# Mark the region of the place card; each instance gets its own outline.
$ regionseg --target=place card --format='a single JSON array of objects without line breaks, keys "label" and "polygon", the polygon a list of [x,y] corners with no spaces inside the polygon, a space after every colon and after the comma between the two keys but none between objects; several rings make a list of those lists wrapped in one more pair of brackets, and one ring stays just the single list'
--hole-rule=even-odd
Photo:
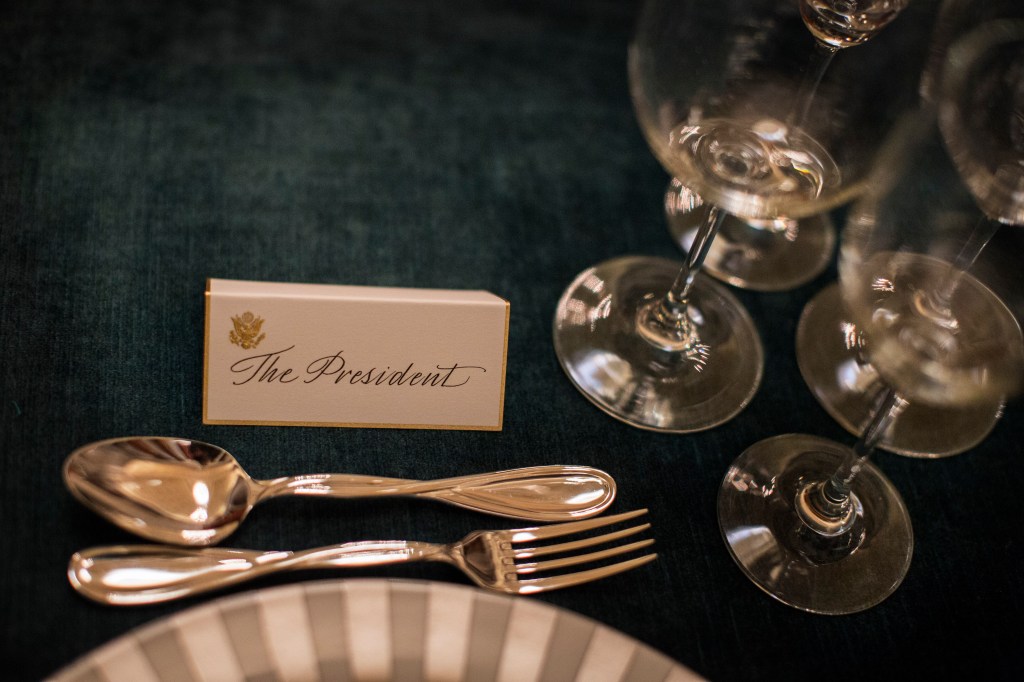
[{"label": "place card", "polygon": [[496,430],[502,428],[509,313],[509,303],[490,292],[262,282],[209,279],[206,294],[203,421],[208,424],[234,424]]}]

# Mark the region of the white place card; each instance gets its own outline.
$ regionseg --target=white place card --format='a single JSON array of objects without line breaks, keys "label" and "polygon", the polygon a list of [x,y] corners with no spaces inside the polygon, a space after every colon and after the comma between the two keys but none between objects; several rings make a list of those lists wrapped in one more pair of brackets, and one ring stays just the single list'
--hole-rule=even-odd
[{"label": "white place card", "polygon": [[210,424],[239,424],[501,430],[502,422],[510,303],[488,292],[260,282],[212,279],[207,284],[204,374],[203,422]]}]

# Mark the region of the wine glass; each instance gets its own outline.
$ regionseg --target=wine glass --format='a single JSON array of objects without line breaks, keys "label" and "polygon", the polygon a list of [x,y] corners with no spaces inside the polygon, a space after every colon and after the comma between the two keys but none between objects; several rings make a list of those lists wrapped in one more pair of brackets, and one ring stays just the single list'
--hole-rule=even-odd
[{"label": "wine glass", "polygon": [[799,68],[808,34],[800,18],[779,2],[731,0],[721,3],[680,3],[668,0],[652,0],[643,8],[629,52],[630,84],[638,120],[651,148],[664,167],[711,203],[684,265],[663,259],[631,256],[609,260],[583,271],[567,288],[557,306],[553,328],[555,353],[573,384],[600,409],[634,426],[660,431],[691,432],[722,424],[743,409],[754,396],[762,376],[764,356],[758,333],[748,313],[728,290],[699,272],[715,236],[729,214],[759,220],[809,215],[851,199],[867,170],[873,147],[898,111],[914,99],[914,81],[895,65],[913,61],[915,53],[905,45],[881,55],[871,72],[885,77],[846,74],[843,88],[827,88],[817,96],[828,115],[812,113],[800,127],[785,122],[801,84]]},{"label": "wine glass", "polygon": [[[827,213],[822,212],[801,218],[746,219],[732,215],[725,219],[705,259],[704,270],[719,279],[738,287],[761,291],[779,291],[793,288],[809,281],[821,273],[831,260],[835,242],[835,230]],[[814,37],[813,46],[808,52],[802,79],[788,116],[789,121],[801,126],[810,112],[816,91],[833,59],[840,50],[865,43],[895,19],[910,0],[799,0],[797,4],[804,23]],[[665,209],[669,232],[684,251],[689,251],[709,208],[700,195],[673,176],[665,195]]]},{"label": "wine glass", "polygon": [[[969,62],[948,59],[949,44],[972,26],[987,24],[988,32],[977,34],[986,38],[998,33],[990,17],[1023,17],[1024,9],[1016,2],[1000,0],[978,3],[956,0],[944,4],[932,43],[930,64],[922,76],[922,99],[930,105],[941,106],[942,135],[953,153],[954,164],[987,218],[979,221],[960,257],[965,270],[1001,224],[1024,224],[1024,194],[1020,191],[1024,169],[1022,107],[1013,88],[1001,88],[997,77],[1020,83],[1020,76],[1007,64],[985,72],[988,63],[980,57]],[[797,329],[797,357],[801,373],[819,402],[845,428],[856,435],[872,416],[883,377],[869,359],[868,339],[852,322],[837,285],[821,291],[806,305]],[[987,436],[1003,412],[1004,396],[993,393],[978,401],[950,404],[912,403],[884,435],[878,447],[903,455],[933,458],[953,455],[971,449]],[[991,61],[1012,48],[1011,44],[989,53]],[[960,54],[970,48],[970,43],[960,43]],[[946,96],[939,98],[940,87]]]},{"label": "wine glass", "polygon": [[[996,290],[1011,291],[1020,284],[1017,268],[978,267],[978,218],[992,206],[964,182],[956,145],[947,146],[944,134],[953,119],[966,145],[975,144],[975,126],[986,127],[1022,109],[1020,71],[1024,69],[1024,23],[1010,31],[987,25],[968,51],[955,50],[951,63],[970,64],[968,80],[987,83],[983,99],[942,99],[938,107],[926,103],[899,123],[880,154],[868,191],[851,207],[840,247],[840,292],[851,322],[866,339],[865,349],[883,381],[872,418],[853,447],[809,435],[793,434],[769,438],[748,448],[729,468],[719,492],[718,509],[720,527],[731,554],[749,578],[779,601],[814,613],[839,614],[860,611],[881,602],[897,588],[908,570],[913,550],[913,533],[908,512],[896,488],[869,459],[882,434],[916,402],[942,406],[978,403],[1019,389],[1024,371],[1024,339],[1017,321]],[[1002,195],[1002,190],[988,187],[985,196]],[[951,106],[961,111],[949,120]]]}]

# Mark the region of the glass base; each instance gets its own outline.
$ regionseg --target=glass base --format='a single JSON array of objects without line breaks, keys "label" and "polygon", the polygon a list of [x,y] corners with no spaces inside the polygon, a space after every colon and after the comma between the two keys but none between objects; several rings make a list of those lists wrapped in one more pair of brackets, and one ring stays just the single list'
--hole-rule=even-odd
[{"label": "glass base", "polygon": [[[796,350],[799,368],[805,381],[819,402],[833,418],[852,434],[859,435],[874,413],[882,382],[876,370],[863,357],[859,348],[856,328],[847,317],[838,284],[834,284],[820,291],[805,307],[797,327]],[[1002,414],[1002,403],[996,399],[983,404],[964,407],[947,408],[911,403],[887,431],[878,447],[901,455],[924,458],[937,458],[958,454],[976,446],[988,435]]]},{"label": "glass base", "polygon": [[691,290],[688,310],[699,340],[685,348],[662,348],[641,336],[637,321],[642,309],[658,302],[674,283],[682,265],[663,258],[623,257],[606,261],[581,273],[563,294],[556,311],[553,329],[555,352],[565,372],[577,388],[601,410],[635,427],[666,432],[691,432],[711,428],[731,419],[750,402],[760,383],[764,363],[762,345],[752,320],[737,299],[719,284],[699,274]]},{"label": "glass base", "polygon": [[[829,216],[822,214],[797,220],[785,219],[747,222],[730,214],[725,218],[704,262],[703,271],[736,287],[759,291],[781,291],[795,288],[814,279],[828,266],[835,246],[836,233]],[[685,251],[689,251],[699,227],[704,223],[709,207],[698,195],[673,178],[665,195],[666,216],[670,233],[676,243]]]},{"label": "glass base", "polygon": [[726,474],[718,498],[719,526],[730,552],[745,574],[766,593],[786,604],[809,612],[834,615],[858,612],[878,604],[895,591],[907,573],[913,550],[913,534],[908,512],[897,490],[878,468],[867,461],[851,485],[857,504],[851,529],[832,538],[813,532],[800,521],[797,506],[800,493],[809,485],[826,480],[837,470],[849,449],[837,443],[810,435],[788,434],[757,442],[736,459]]}]

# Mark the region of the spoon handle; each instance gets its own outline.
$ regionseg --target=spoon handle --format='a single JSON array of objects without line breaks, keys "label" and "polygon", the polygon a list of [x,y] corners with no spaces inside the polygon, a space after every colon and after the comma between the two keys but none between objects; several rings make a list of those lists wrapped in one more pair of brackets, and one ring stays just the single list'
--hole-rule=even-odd
[{"label": "spoon handle", "polygon": [[443,545],[402,541],[367,541],[347,543],[302,551],[267,551],[221,548],[192,549],[157,545],[120,545],[92,548],[73,554],[68,565],[68,579],[75,590],[92,600],[110,605],[136,605],[158,603],[210,591],[254,579],[269,573],[304,569],[370,566],[413,561],[449,561]]},{"label": "spoon handle", "polygon": [[342,498],[397,496],[414,496],[434,499],[473,510],[510,518],[553,522],[584,518],[599,514],[611,504],[616,494],[615,480],[604,471],[585,466],[547,465],[427,481],[423,481],[340,474],[320,474],[282,478],[257,482],[260,487],[259,499],[283,495],[313,495]]}]

